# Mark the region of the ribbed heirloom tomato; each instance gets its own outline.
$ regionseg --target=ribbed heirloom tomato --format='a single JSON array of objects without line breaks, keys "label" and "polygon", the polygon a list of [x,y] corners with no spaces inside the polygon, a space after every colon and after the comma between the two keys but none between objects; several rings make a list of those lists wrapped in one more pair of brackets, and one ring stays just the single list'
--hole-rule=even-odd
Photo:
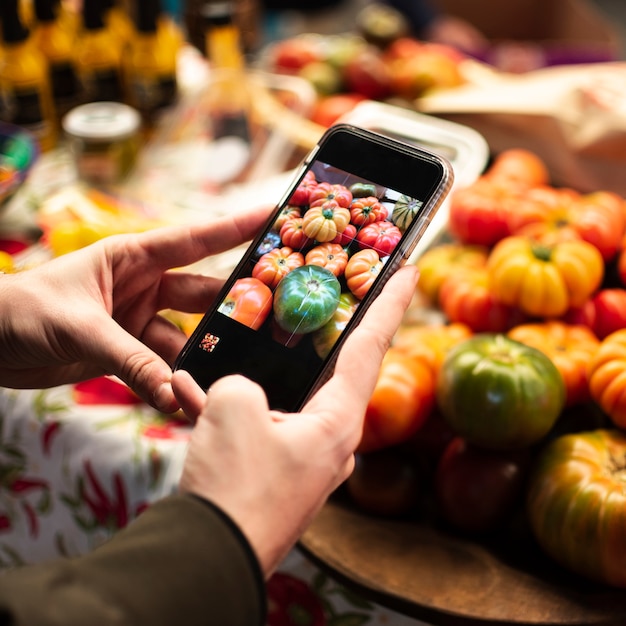
[{"label": "ribbed heirloom tomato", "polygon": [[372,451],[398,444],[407,440],[424,424],[434,405],[434,377],[429,367],[419,360],[411,357],[392,347],[387,352],[383,360],[376,385],[367,407],[362,438],[358,448],[360,452]]},{"label": "ribbed heirloom tomato", "polygon": [[383,263],[376,250],[371,249],[360,251],[354,254],[349,260],[345,270],[345,274],[347,285],[350,290],[357,298],[362,299],[365,295],[379,274],[383,266]]},{"label": "ribbed heirloom tomato", "polygon": [[299,252],[294,252],[290,247],[277,248],[263,255],[255,265],[252,271],[252,276],[260,280],[271,288],[275,288],[283,277],[292,270],[304,264],[304,256]]},{"label": "ribbed heirloom tomato", "polygon": [[533,532],[542,549],[563,566],[587,578],[626,589],[626,491],[624,478],[626,474],[626,434],[616,430],[596,430],[588,432],[564,435],[550,442],[542,452],[532,471],[527,501],[528,518]]},{"label": "ribbed heirloom tomato", "polygon": [[626,428],[626,328],[615,332],[603,339],[598,349],[590,361],[588,371],[589,387],[591,396],[611,419],[615,425],[621,428]]},{"label": "ribbed heirloom tomato", "polygon": [[564,384],[559,372],[547,356],[534,348],[513,340],[502,334],[481,333],[458,344],[449,351],[442,365],[437,383],[437,402],[442,414],[458,435],[473,444],[490,449],[520,449],[536,443],[548,433],[561,413],[565,398]]},{"label": "ribbed heirloom tomato", "polygon": [[590,361],[595,354],[600,344],[599,340],[589,328],[581,325],[571,325],[553,319],[552,321],[524,324],[517,326],[509,331],[508,336],[515,340],[531,346],[545,353],[553,362],[562,376],[566,390],[566,404],[570,406],[584,402],[590,399],[587,370]]},{"label": "ribbed heirloom tomato", "polygon": [[604,274],[604,262],[597,248],[582,240],[561,242],[551,246],[540,245],[527,238],[512,236],[500,241],[489,254],[488,265],[491,291],[497,299],[506,304],[517,307],[528,315],[540,317],[560,317],[571,307],[581,306],[599,286]]}]

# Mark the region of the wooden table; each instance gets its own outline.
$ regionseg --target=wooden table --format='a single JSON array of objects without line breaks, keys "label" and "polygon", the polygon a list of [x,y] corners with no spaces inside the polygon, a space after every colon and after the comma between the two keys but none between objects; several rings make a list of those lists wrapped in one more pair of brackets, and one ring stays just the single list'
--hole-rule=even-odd
[{"label": "wooden table", "polygon": [[500,625],[539,626],[623,626],[626,622],[626,592],[592,584],[565,572],[540,552],[530,536],[522,529],[514,536],[495,538],[488,543],[480,543],[450,534],[425,521],[411,520],[400,521],[373,517],[356,511],[336,497],[328,503],[302,538],[301,549],[312,559],[341,581],[376,602],[412,617],[440,626],[496,626]]}]

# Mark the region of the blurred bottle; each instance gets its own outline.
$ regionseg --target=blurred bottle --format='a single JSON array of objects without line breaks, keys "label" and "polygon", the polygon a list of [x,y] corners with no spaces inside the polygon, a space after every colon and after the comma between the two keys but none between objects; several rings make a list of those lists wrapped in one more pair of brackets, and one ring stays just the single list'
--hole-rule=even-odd
[{"label": "blurred bottle", "polygon": [[84,0],[82,14],[82,28],[77,36],[74,61],[81,87],[81,98],[82,102],[105,101],[123,101],[122,65],[122,49],[117,38],[105,24],[103,0]]},{"label": "blurred bottle", "polygon": [[210,82],[205,96],[204,103],[209,131],[215,151],[220,154],[219,164],[212,164],[213,178],[221,182],[234,181],[240,178],[252,157],[251,93],[247,78],[245,61],[241,47],[239,30],[234,18],[234,3],[229,1],[215,0],[205,3],[200,12],[205,23],[206,43],[206,52],[210,69]]},{"label": "blurred bottle", "polygon": [[[135,32],[133,23],[128,6],[115,0],[102,0],[103,18],[105,24],[112,36],[116,38],[123,49],[128,45],[134,36]],[[135,4],[139,5],[143,4],[144,0],[135,0]],[[82,0],[87,3],[90,0]]]},{"label": "blurred bottle", "polygon": [[159,0],[142,0],[136,3],[135,18],[135,34],[129,44],[129,50],[126,58],[125,73],[130,104],[139,110],[148,126],[154,124],[161,113],[176,101],[177,93],[177,57],[181,39],[175,37],[171,30],[172,26],[165,21]]},{"label": "blurred bottle", "polygon": [[38,140],[42,150],[48,150],[56,144],[57,134],[54,109],[46,59],[36,46],[28,29],[22,21],[18,0],[1,0],[0,5],[0,13],[3,53],[0,63],[0,119],[23,127],[31,132]]},{"label": "blurred bottle", "polygon": [[69,24],[62,19],[60,0],[34,0],[34,6],[36,19],[33,35],[34,41],[39,49],[47,59],[53,98],[58,120],[62,118],[68,111],[79,103],[80,91],[78,79],[74,65],[73,58],[74,32],[68,30]]}]

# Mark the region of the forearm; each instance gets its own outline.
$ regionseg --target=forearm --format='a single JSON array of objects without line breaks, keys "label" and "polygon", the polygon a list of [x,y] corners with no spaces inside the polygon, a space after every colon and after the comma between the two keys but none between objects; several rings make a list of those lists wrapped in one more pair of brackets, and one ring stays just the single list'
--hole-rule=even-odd
[{"label": "forearm", "polygon": [[144,624],[169,626],[184,621],[186,626],[262,626],[265,615],[265,595],[262,575],[255,557],[243,536],[221,512],[190,495],[176,495],[157,503],[102,547],[83,557],[17,569],[0,578],[0,612],[2,623],[35,626],[85,624]]}]

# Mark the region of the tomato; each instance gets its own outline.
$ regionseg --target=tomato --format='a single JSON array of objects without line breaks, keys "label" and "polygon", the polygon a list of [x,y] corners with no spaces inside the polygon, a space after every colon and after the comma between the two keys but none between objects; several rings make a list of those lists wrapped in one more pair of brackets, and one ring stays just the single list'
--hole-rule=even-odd
[{"label": "tomato", "polygon": [[431,370],[436,379],[438,375],[440,368],[448,351],[455,345],[468,338],[472,335],[472,331],[467,325],[459,323],[444,324],[402,325],[395,334],[392,345],[397,349],[414,358],[422,360]]},{"label": "tomato", "polygon": [[564,381],[566,393],[566,405],[570,406],[588,401],[590,397],[587,376],[587,368],[590,360],[597,350],[600,344],[599,340],[589,328],[581,325],[570,325],[560,321],[553,320],[544,322],[522,324],[510,330],[508,336],[513,339],[540,350],[550,358],[559,371]]},{"label": "tomato", "polygon": [[589,579],[621,588],[626,588],[626,493],[624,487],[624,472],[626,468],[626,435],[618,430],[600,430],[564,435],[550,442],[542,452],[532,470],[527,499],[527,513],[532,531],[542,549],[565,568]]},{"label": "tomato", "polygon": [[456,432],[470,443],[490,449],[520,449],[536,443],[548,433],[556,421],[564,405],[565,397],[564,383],[559,372],[550,359],[540,351],[509,338],[502,334],[481,333],[458,344],[449,351],[442,365],[437,383],[437,401],[441,412]]},{"label": "tomato", "polygon": [[340,206],[335,200],[329,200],[319,205],[310,208],[303,217],[302,228],[305,235],[320,242],[330,242],[339,234],[343,232],[349,223],[350,219],[350,213],[348,209]]},{"label": "tomato", "polygon": [[437,465],[435,477],[435,494],[438,511],[443,520],[458,530],[473,534],[481,534],[502,529],[516,511],[522,498],[527,470],[528,458],[524,452],[486,450],[471,445],[460,437],[455,437],[448,444]]},{"label": "tomato", "polygon": [[377,196],[377,190],[376,185],[369,183],[365,183],[361,182],[359,183],[355,183],[350,186],[349,189],[353,196],[353,198],[364,198],[373,196]]},{"label": "tomato", "polygon": [[626,328],[615,332],[602,340],[598,349],[589,362],[588,375],[590,393],[593,399],[610,418],[615,425],[626,429]]},{"label": "tomato", "polygon": [[619,288],[610,288],[601,290],[593,296],[592,303],[594,314],[591,328],[600,339],[603,339],[614,332],[626,327],[626,290]]},{"label": "tomato", "polygon": [[245,277],[236,281],[218,308],[219,312],[255,330],[261,327],[272,309],[272,293],[269,287],[255,277]]},{"label": "tomato", "polygon": [[471,269],[463,269],[450,274],[443,282],[439,290],[439,305],[449,321],[466,324],[474,332],[503,332],[522,322],[525,318],[524,314],[515,308],[498,301],[489,290],[489,277],[486,267]]},{"label": "tomato", "polygon": [[312,341],[314,349],[320,358],[324,358],[330,351],[352,317],[360,301],[352,293],[342,293],[339,299],[339,305],[330,320],[323,326],[312,334]]},{"label": "tomato", "polygon": [[[623,212],[607,199],[608,194],[593,194],[583,195],[568,189],[537,188],[529,191],[526,196],[527,202],[520,204],[518,208],[510,213],[509,224],[512,234],[528,236],[540,243],[551,245],[559,241],[580,240],[586,241],[597,248],[605,261],[611,260],[620,248],[625,226],[625,218]],[[535,197],[538,202],[531,202]]]},{"label": "tomato", "polygon": [[346,247],[350,245],[356,236],[357,231],[355,226],[352,224],[348,224],[343,232],[337,234],[336,236],[330,243],[338,244],[342,246],[342,247]]},{"label": "tomato", "polygon": [[273,228],[280,232],[281,228],[288,220],[301,217],[301,211],[300,207],[293,205],[286,205],[280,212],[273,225]]},{"label": "tomato", "polygon": [[351,222],[358,226],[387,219],[388,210],[379,201],[375,196],[371,196],[354,199],[350,206]]},{"label": "tomato", "polygon": [[276,71],[286,73],[295,73],[310,63],[321,60],[322,56],[322,51],[320,41],[316,39],[302,36],[304,37],[293,37],[278,41],[273,46],[271,52],[271,60]]},{"label": "tomato", "polygon": [[508,222],[509,208],[513,194],[509,187],[482,177],[470,185],[457,190],[450,195],[449,212],[449,230],[461,243],[484,246],[491,246],[510,234]]},{"label": "tomato", "polygon": [[347,93],[345,94],[336,94],[319,98],[316,103],[310,116],[312,121],[324,127],[329,127],[334,123],[342,116],[355,108],[357,104],[365,99],[364,95],[353,93]]},{"label": "tomato", "polygon": [[549,184],[550,178],[549,172],[545,163],[539,156],[528,150],[517,148],[513,148],[502,151],[498,154],[485,175],[489,178],[516,184],[522,184],[523,186],[532,187]]},{"label": "tomato", "polygon": [[312,248],[306,255],[305,260],[306,264],[312,264],[321,266],[331,271],[334,275],[338,277],[342,275],[346,267],[348,260],[348,255],[341,245],[332,243],[324,243]]},{"label": "tomato", "polygon": [[301,250],[310,244],[311,240],[305,233],[303,229],[303,218],[299,217],[294,217],[286,221],[281,228],[279,234],[284,245],[293,248],[291,249]]},{"label": "tomato", "polygon": [[569,308],[582,305],[600,285],[604,272],[604,262],[598,250],[592,245],[583,241],[569,241],[558,243],[553,246],[542,246],[522,237],[513,236],[500,241],[489,254],[488,267],[490,278],[490,289],[497,299],[508,305],[517,307],[528,315],[540,317],[558,317],[564,314]]},{"label": "tomato", "polygon": [[392,347],[385,354],[374,391],[368,403],[361,442],[358,447],[359,452],[366,452],[396,445],[407,440],[423,425],[434,406],[435,392],[434,377],[429,368],[418,359],[414,359]]},{"label": "tomato", "polygon": [[389,448],[367,453],[355,455],[355,468],[345,484],[347,493],[358,508],[368,513],[383,516],[392,517],[402,515],[414,508],[419,496],[421,484],[419,472],[413,460],[405,453],[395,448]]},{"label": "tomato", "polygon": [[289,272],[279,283],[274,295],[274,313],[276,321],[281,328],[288,332],[299,334],[309,333],[322,327],[330,320],[338,307],[341,288],[338,279],[327,269],[314,265],[304,265]]},{"label": "tomato", "polygon": [[299,252],[295,252],[290,248],[285,246],[281,248],[276,248],[262,256],[255,265],[252,271],[252,276],[260,280],[271,288],[275,288],[285,275],[294,269],[304,264],[304,256]]},{"label": "tomato", "polygon": [[273,250],[281,245],[281,239],[279,233],[271,229],[265,236],[256,249],[254,254],[254,258],[259,259],[265,254]]},{"label": "tomato", "polygon": [[345,274],[347,285],[350,290],[357,298],[362,299],[368,291],[383,268],[383,263],[378,254],[374,249],[360,251],[354,254],[349,260],[345,270]]},{"label": "tomato", "polygon": [[309,201],[311,207],[317,207],[322,205],[329,201],[334,201],[339,206],[345,208],[349,208],[353,198],[352,194],[348,188],[340,184],[333,184],[326,182],[322,182],[317,185],[315,189],[310,194]]},{"label": "tomato", "polygon": [[295,190],[289,200],[289,204],[301,207],[309,205],[311,192],[317,187],[318,184],[314,177],[305,176]]},{"label": "tomato", "polygon": [[486,266],[489,250],[485,247],[461,244],[457,243],[446,243],[427,250],[421,255],[417,262],[419,272],[418,290],[427,297],[430,303],[438,304],[439,289],[446,277],[460,269]]},{"label": "tomato", "polygon": [[391,222],[387,221],[377,221],[363,227],[357,234],[357,240],[361,249],[366,249],[370,248],[376,250],[381,257],[387,256],[393,251],[400,240],[402,235],[400,229]]}]

